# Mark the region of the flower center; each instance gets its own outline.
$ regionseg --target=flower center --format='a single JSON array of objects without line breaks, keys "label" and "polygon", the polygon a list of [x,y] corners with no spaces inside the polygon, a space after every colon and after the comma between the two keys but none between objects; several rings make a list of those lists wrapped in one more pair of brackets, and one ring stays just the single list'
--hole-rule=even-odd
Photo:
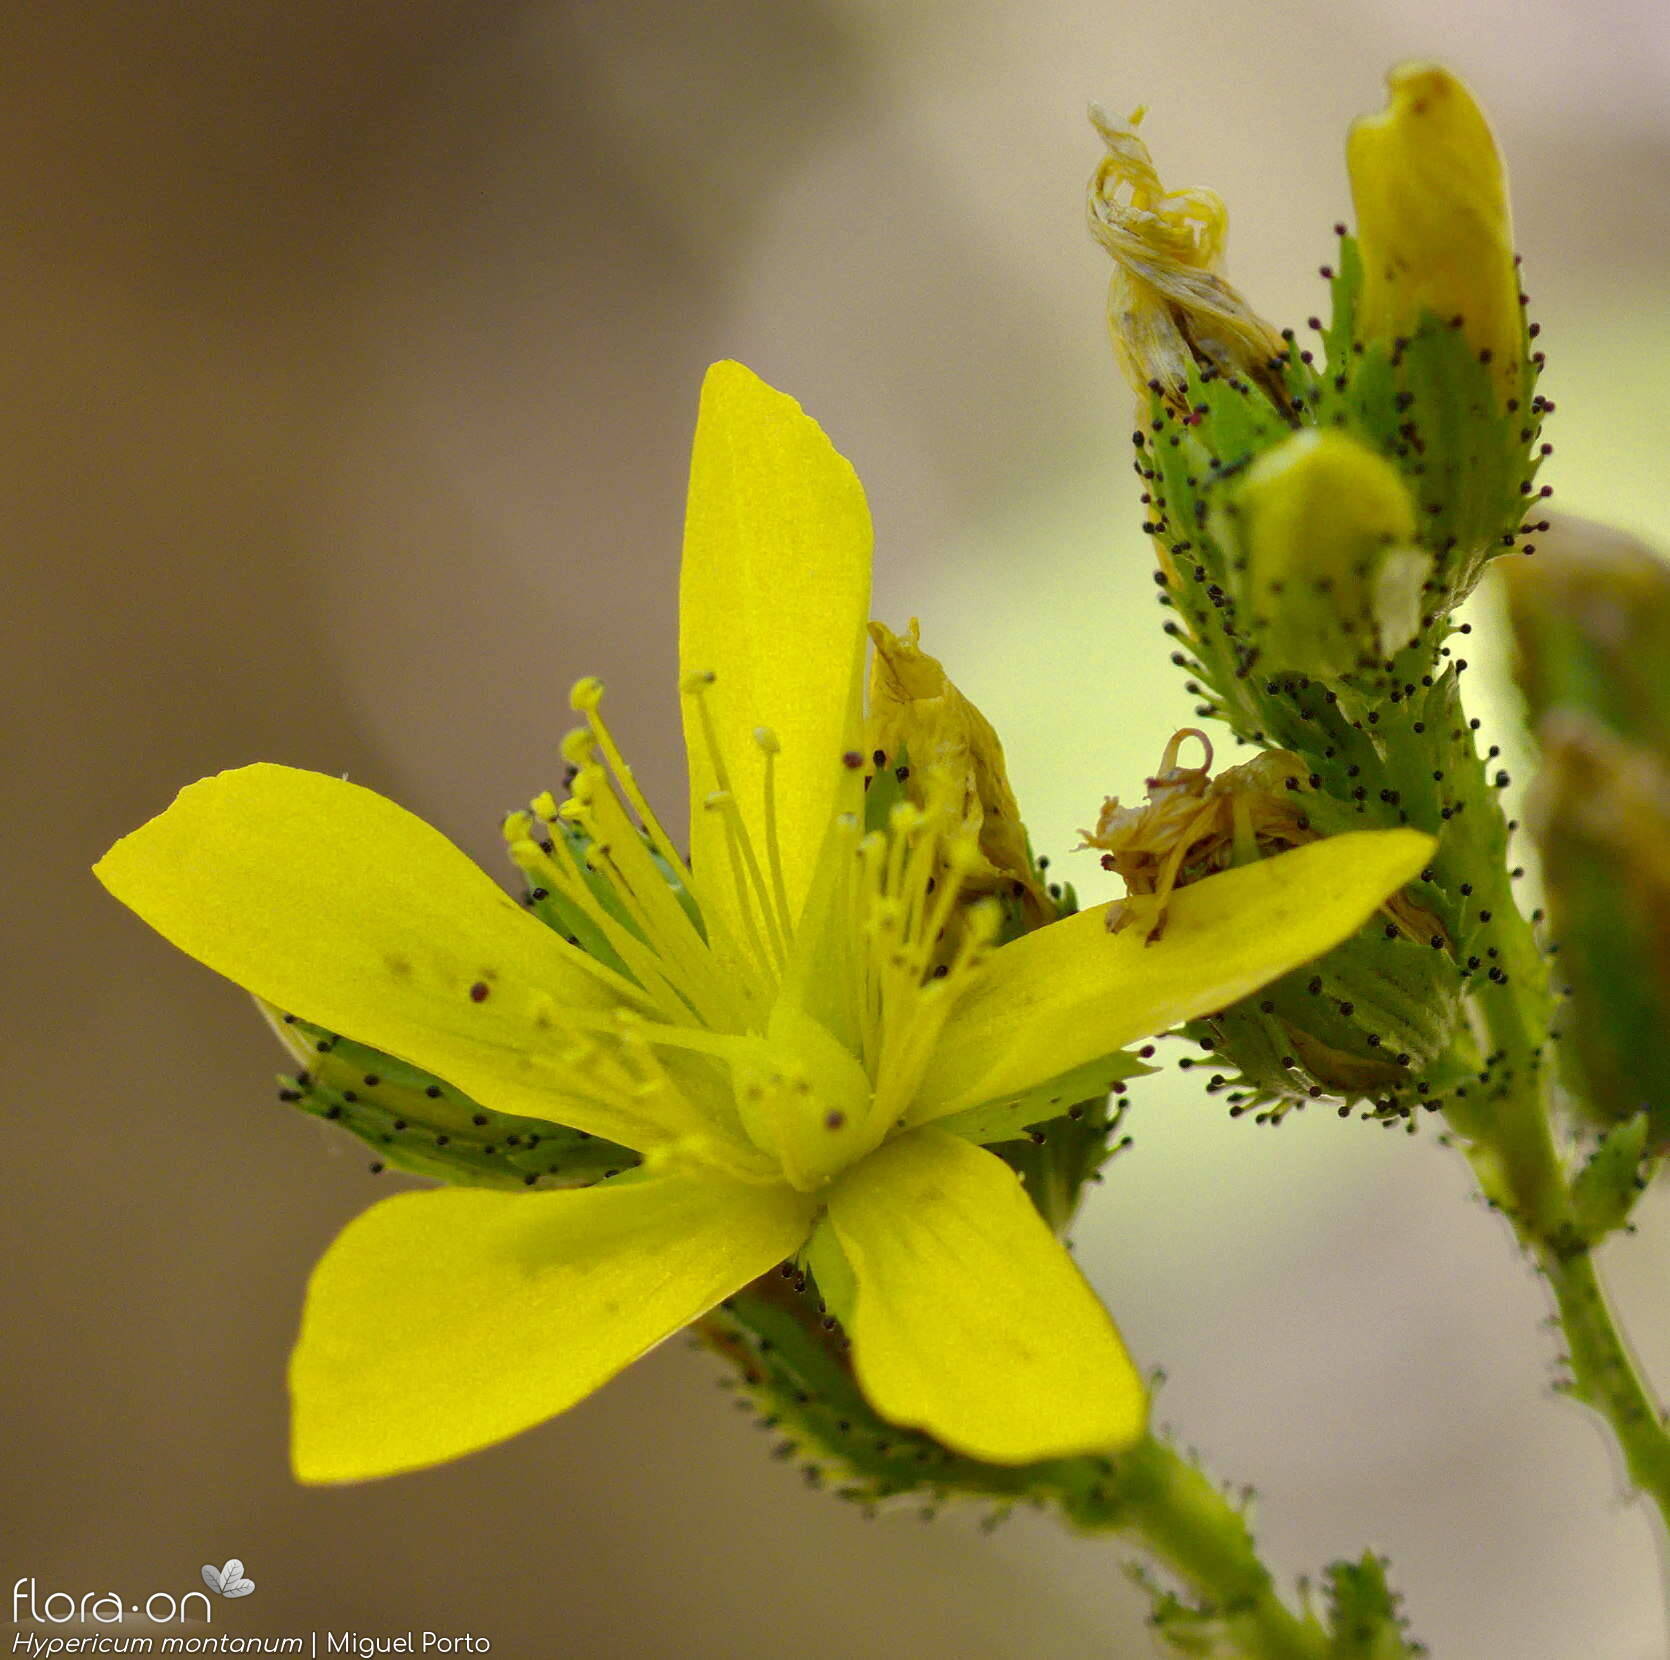
[{"label": "flower center", "polygon": [[[1000,916],[993,901],[965,902],[965,884],[982,863],[975,840],[960,828],[956,787],[930,768],[916,775],[922,803],[878,801],[869,829],[852,814],[837,814],[827,828],[809,892],[796,915],[787,888],[777,816],[777,735],[761,726],[747,736],[764,754],[761,813],[753,822],[738,806],[723,741],[704,696],[711,674],[686,680],[715,788],[700,805],[724,825],[722,868],[693,872],[640,791],[600,711],[601,683],[580,681],[571,699],[588,723],[564,739],[571,794],[561,805],[548,792],[505,822],[510,851],[546,913],[576,944],[616,969],[641,992],[636,1013],[597,1035],[598,1055],[576,1055],[577,1087],[682,1091],[713,1122],[720,1144],[689,1147],[691,1156],[814,1190],[875,1148],[901,1124],[951,1006],[995,938]],[[724,883],[732,904],[718,905],[716,883]]]}]

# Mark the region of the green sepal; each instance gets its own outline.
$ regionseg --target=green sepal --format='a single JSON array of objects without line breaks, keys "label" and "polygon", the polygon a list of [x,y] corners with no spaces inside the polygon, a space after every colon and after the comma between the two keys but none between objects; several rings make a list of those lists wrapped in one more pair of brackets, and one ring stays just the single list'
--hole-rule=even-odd
[{"label": "green sepal", "polygon": [[1349,231],[1340,231],[1330,282],[1330,316],[1322,336],[1325,355],[1327,380],[1336,382],[1343,377],[1348,383],[1352,372],[1354,356],[1358,355],[1356,317],[1363,279],[1363,267],[1360,243]]},{"label": "green sepal", "polygon": [[1102,1170],[1112,1156],[1132,1144],[1129,1136],[1120,1136],[1126,1103],[1103,1094],[1074,1105],[1067,1113],[1032,1129],[1024,1138],[997,1142],[989,1148],[1018,1173],[1036,1209],[1058,1236],[1064,1236],[1073,1221],[1087,1185],[1102,1181]]},{"label": "green sepal", "polygon": [[1387,1560],[1368,1551],[1358,1561],[1336,1561],[1325,1569],[1324,1584],[1330,1637],[1326,1660],[1402,1660],[1405,1656],[1426,1654],[1426,1648],[1409,1640],[1398,1606],[1400,1599],[1391,1589],[1386,1578]]},{"label": "green sepal", "polygon": [[1315,424],[1341,426],[1399,464],[1422,507],[1423,539],[1437,561],[1433,591],[1446,612],[1474,587],[1488,559],[1513,542],[1541,457],[1535,447],[1547,405],[1534,391],[1541,366],[1522,340],[1516,395],[1504,404],[1493,367],[1481,359],[1456,320],[1427,314],[1405,339],[1363,341],[1358,338],[1357,314],[1363,279],[1362,253],[1356,236],[1342,233],[1331,281],[1331,317],[1323,335],[1327,365],[1311,417]]},{"label": "green sepal", "polygon": [[1263,1122],[1279,1118],[1290,1106],[1319,1095],[1375,1102],[1377,1115],[1407,1116],[1416,1105],[1436,1106],[1449,1089],[1467,1077],[1469,1052],[1456,1052],[1463,982],[1442,938],[1438,946],[1405,938],[1383,913],[1318,961],[1283,976],[1229,1008],[1190,1024],[1186,1031],[1213,1051],[1208,1064],[1229,1063],[1212,1088],[1227,1091],[1233,1115],[1253,1111]]},{"label": "green sepal", "polygon": [[908,777],[908,751],[902,745],[895,762],[883,757],[883,764],[877,765],[873,756],[865,758],[864,828],[866,833],[886,832],[893,808],[907,798],[903,780],[899,776],[899,769],[903,769]]},{"label": "green sepal", "polygon": [[1105,1100],[1113,1084],[1156,1071],[1133,1053],[1118,1051],[1050,1079],[1020,1097],[980,1105],[934,1121],[935,1127],[982,1145],[1014,1139],[1030,1129],[1072,1115],[1083,1116],[1080,1108],[1087,1102]]},{"label": "green sepal", "polygon": [[791,1264],[736,1294],[698,1324],[700,1336],[733,1366],[736,1386],[755,1409],[758,1423],[777,1437],[775,1456],[798,1463],[808,1483],[868,1508],[910,1496],[934,1510],[953,1500],[985,1501],[1001,1510],[1031,1498],[1056,1498],[1080,1512],[1111,1514],[1106,1461],[1083,1458],[1019,1466],[993,1465],[958,1454],[917,1431],[899,1428],[876,1415],[861,1392],[852,1368],[848,1341],[808,1275]]},{"label": "green sepal", "polygon": [[1123,1093],[1125,1080],[1157,1070],[1134,1054],[1121,1051],[1065,1073],[1017,1099],[984,1104],[936,1121],[935,1127],[988,1147],[1019,1174],[1035,1206],[1058,1236],[1070,1225],[1087,1183],[1099,1180],[1101,1168],[1116,1149],[1112,1139],[1123,1117],[1123,1102],[1110,1101],[1110,1092]]},{"label": "green sepal", "polygon": [[310,1063],[300,1073],[280,1077],[280,1100],[358,1137],[389,1168],[453,1185],[509,1189],[586,1186],[640,1163],[637,1153],[580,1131],[546,1121],[489,1111],[445,1082],[386,1054],[296,1019],[279,1019],[280,1029],[291,1049]]},{"label": "green sepal", "polygon": [[1626,1225],[1635,1203],[1647,1185],[1649,1115],[1643,1112],[1607,1130],[1572,1182],[1572,1201],[1575,1226],[1590,1245]]},{"label": "green sepal", "polygon": [[1471,591],[1489,559],[1513,541],[1540,458],[1531,449],[1541,430],[1542,402],[1528,398],[1511,411],[1501,408],[1490,367],[1480,362],[1462,330],[1428,314],[1410,337],[1395,343],[1376,341],[1350,353],[1347,369],[1326,382],[1317,414],[1319,422],[1340,426],[1400,466],[1419,505],[1423,540],[1435,557],[1434,581],[1446,612]]}]

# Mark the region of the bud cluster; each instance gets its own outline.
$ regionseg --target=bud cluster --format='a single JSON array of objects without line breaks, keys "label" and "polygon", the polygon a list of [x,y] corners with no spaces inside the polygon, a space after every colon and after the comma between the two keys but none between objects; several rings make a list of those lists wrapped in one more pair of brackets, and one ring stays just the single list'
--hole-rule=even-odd
[{"label": "bud cluster", "polygon": [[[1185,778],[1169,752],[1144,810],[1119,810],[1089,838],[1140,894],[1146,865],[1182,882],[1311,836],[1408,824],[1441,838],[1432,866],[1389,912],[1316,966],[1193,1029],[1227,1063],[1214,1080],[1237,1108],[1272,1118],[1319,1094],[1366,1102],[1382,1118],[1443,1106],[1457,1123],[1502,1086],[1509,1057],[1480,1048],[1462,1006],[1544,970],[1502,879],[1507,843],[1494,750],[1481,754],[1459,696],[1466,625],[1453,615],[1491,560],[1540,528],[1527,520],[1548,405],[1534,390],[1541,363],[1524,317],[1502,168],[1485,119],[1465,87],[1445,70],[1416,64],[1393,73],[1389,109],[1356,125],[1348,149],[1358,229],[1339,226],[1329,323],[1313,317],[1321,352],[1301,347],[1293,331],[1237,331],[1238,350],[1195,351],[1183,366],[1151,354],[1152,326],[1129,332],[1113,307],[1116,346],[1144,407],[1135,460],[1175,664],[1188,671],[1199,717],[1219,719],[1265,755],[1214,780]],[[1110,150],[1091,186],[1091,221],[1116,262],[1115,295],[1128,300],[1157,269],[1175,279],[1162,292],[1180,339],[1192,337],[1176,219],[1201,215],[1198,192],[1163,193],[1135,131],[1101,125]],[[1212,313],[1251,311],[1213,268]],[[1220,205],[1210,252],[1223,244]]]}]

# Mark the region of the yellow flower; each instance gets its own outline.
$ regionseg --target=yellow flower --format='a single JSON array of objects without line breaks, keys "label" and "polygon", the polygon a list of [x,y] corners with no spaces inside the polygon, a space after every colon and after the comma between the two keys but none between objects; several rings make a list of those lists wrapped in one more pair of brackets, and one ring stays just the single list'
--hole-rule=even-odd
[{"label": "yellow flower", "polygon": [[1442,66],[1415,63],[1401,66],[1389,74],[1390,102],[1385,112],[1355,121],[1348,139],[1348,159],[1364,276],[1357,316],[1357,338],[1387,340],[1410,336],[1426,315],[1447,323],[1458,317],[1467,340],[1489,365],[1503,401],[1522,395],[1525,346],[1505,172],[1487,121],[1466,85]]},{"label": "yellow flower", "polygon": [[1109,330],[1121,366],[1139,398],[1156,391],[1180,414],[1189,411],[1189,374],[1198,370],[1251,381],[1284,407],[1287,399],[1277,360],[1287,352],[1283,340],[1220,274],[1229,219],[1218,193],[1202,187],[1167,192],[1136,129],[1144,112],[1138,109],[1123,126],[1092,110],[1091,118],[1109,150],[1090,182],[1087,204],[1089,229],[1114,260],[1108,303]]},{"label": "yellow flower", "polygon": [[959,886],[928,873],[977,867],[952,789],[894,805],[886,830],[863,831],[862,695],[872,533],[858,480],[800,408],[736,364],[719,364],[706,379],[694,450],[681,589],[681,650],[692,805],[687,862],[640,795],[598,711],[600,687],[582,681],[575,701],[589,719],[567,815],[583,835],[518,848],[585,911],[620,967],[586,954],[527,913],[440,835],[388,800],[340,779],[261,764],[196,783],[98,865],[107,887],[177,945],[277,1007],[422,1067],[489,1108],[565,1124],[638,1150],[644,1165],[588,1189],[519,1193],[453,1187],[389,1198],[346,1227],[315,1271],[292,1368],[295,1469],[304,1481],[345,1481],[429,1465],[503,1439],[572,1405],[657,1343],[787,1258],[802,1254],[847,1327],[859,1384],[880,1413],[971,1455],[1006,1464],[1131,1444],[1144,1430],[1146,1394],[1111,1320],[1004,1162],[980,1146],[1046,1114],[1025,1098],[1155,1030],[1230,1002],[1344,937],[1427,858],[1429,839],[1407,831],[1343,837],[1203,881],[1174,897],[1164,940],[1150,949],[1090,911],[990,951],[988,930],[966,926],[949,962],[937,942]]}]

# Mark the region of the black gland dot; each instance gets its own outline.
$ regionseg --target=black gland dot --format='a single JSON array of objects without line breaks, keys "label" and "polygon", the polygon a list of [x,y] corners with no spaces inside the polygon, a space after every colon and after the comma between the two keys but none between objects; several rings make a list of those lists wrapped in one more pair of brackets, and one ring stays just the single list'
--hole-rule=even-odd
[{"label": "black gland dot", "polygon": [[845,1113],[839,1110],[831,1110],[826,1115],[824,1122],[825,1128],[831,1131],[837,1131],[844,1127],[847,1121]]},{"label": "black gland dot", "polygon": [[470,987],[469,994],[471,1000],[476,1003],[480,1003],[486,1000],[490,992],[488,984],[484,981],[477,981]]}]

